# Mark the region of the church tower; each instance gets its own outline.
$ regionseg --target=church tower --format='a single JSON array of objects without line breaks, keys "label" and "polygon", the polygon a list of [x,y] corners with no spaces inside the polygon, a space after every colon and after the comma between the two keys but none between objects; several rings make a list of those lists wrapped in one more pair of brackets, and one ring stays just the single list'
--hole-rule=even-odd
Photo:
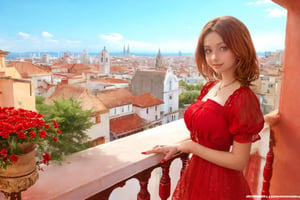
[{"label": "church tower", "polygon": [[104,47],[104,48],[101,52],[99,56],[99,72],[103,74],[108,75],[110,74],[110,57],[109,53],[106,49],[106,47]]},{"label": "church tower", "polygon": [[156,59],[155,69],[158,70],[162,70],[163,69],[162,66],[162,58],[161,54],[160,49],[159,49]]},{"label": "church tower", "polygon": [[128,45],[126,55],[129,56],[130,56],[129,43]]}]

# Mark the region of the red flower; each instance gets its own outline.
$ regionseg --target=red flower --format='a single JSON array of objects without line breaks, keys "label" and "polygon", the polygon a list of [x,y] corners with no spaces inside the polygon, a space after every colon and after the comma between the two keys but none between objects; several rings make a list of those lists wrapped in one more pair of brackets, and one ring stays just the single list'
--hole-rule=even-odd
[{"label": "red flower", "polygon": [[3,139],[7,139],[9,137],[9,133],[5,131],[6,132],[3,132],[0,134]]},{"label": "red flower", "polygon": [[7,156],[3,156],[2,159],[5,163],[7,160]]},{"label": "red flower", "polygon": [[19,131],[23,129],[23,125],[21,124],[16,124],[15,127],[16,131]]},{"label": "red flower", "polygon": [[45,130],[41,130],[40,132],[39,130],[39,134],[41,138],[43,138],[47,136],[47,134]]},{"label": "red flower", "polygon": [[7,154],[9,152],[5,149],[3,149],[0,151],[0,155],[3,156]]},{"label": "red flower", "polygon": [[55,120],[52,120],[52,122],[55,128],[58,128],[59,126]]},{"label": "red flower", "polygon": [[60,134],[63,132],[61,130],[57,130],[57,133]]},{"label": "red flower", "polygon": [[28,134],[30,138],[34,139],[36,135],[37,134],[33,131],[30,131]]},{"label": "red flower", "polygon": [[44,153],[46,154],[43,154],[42,158],[43,156],[43,163],[47,165],[49,164],[49,159],[50,161],[51,157],[48,153]]},{"label": "red flower", "polygon": [[26,136],[24,132],[23,131],[19,131],[18,133],[17,131],[17,137],[20,139],[24,139]]},{"label": "red flower", "polygon": [[10,161],[13,163],[16,163],[18,160],[18,156],[16,154],[12,154],[10,157]]},{"label": "red flower", "polygon": [[[52,134],[52,127],[58,128],[59,126],[54,119],[51,124],[45,124],[45,120],[43,119],[43,115],[30,110],[27,110],[19,108],[17,109],[13,107],[0,107],[0,141],[2,141],[0,145],[0,167],[5,167],[10,164],[18,162],[18,157],[19,153],[22,153],[19,148],[15,148],[18,143],[27,142],[32,142],[36,145],[40,145],[47,139],[57,142],[57,136],[53,136],[45,138],[48,134]],[[43,154],[43,163],[48,164],[50,158],[50,154]],[[45,132],[51,128],[50,133]],[[55,130],[58,132],[55,135],[62,132]],[[43,142],[40,140],[44,140]],[[39,137],[36,136],[39,135]]]}]

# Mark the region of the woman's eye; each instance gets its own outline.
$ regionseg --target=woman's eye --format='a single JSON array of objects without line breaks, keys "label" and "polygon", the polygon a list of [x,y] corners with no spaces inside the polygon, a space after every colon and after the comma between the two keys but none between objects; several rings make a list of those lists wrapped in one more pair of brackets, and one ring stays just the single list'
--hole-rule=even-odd
[{"label": "woman's eye", "polygon": [[211,49],[206,49],[204,50],[206,54],[210,53],[211,51]]},{"label": "woman's eye", "polygon": [[221,49],[221,51],[226,51],[227,49],[227,47],[226,46],[222,46]]}]

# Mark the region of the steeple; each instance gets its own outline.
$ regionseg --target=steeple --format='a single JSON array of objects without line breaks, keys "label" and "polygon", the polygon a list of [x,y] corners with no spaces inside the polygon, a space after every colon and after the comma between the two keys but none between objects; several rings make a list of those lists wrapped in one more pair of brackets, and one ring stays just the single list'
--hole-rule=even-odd
[{"label": "steeple", "polygon": [[163,69],[162,66],[162,58],[161,53],[159,48],[158,53],[156,59],[155,69],[158,70],[162,70]]},{"label": "steeple", "polygon": [[110,73],[110,56],[108,50],[107,52],[105,45],[104,48],[100,53],[99,58],[99,72],[105,74],[105,75],[109,75]]},{"label": "steeple", "polygon": [[124,43],[123,52],[123,56],[126,56],[125,44]]},{"label": "steeple", "polygon": [[129,56],[130,55],[129,44],[128,45],[126,55]]}]

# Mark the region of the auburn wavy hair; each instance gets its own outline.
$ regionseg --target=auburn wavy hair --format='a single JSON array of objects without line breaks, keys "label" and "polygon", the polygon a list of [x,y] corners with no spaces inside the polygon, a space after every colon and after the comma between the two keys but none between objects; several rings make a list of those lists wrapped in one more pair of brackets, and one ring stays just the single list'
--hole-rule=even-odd
[{"label": "auburn wavy hair", "polygon": [[248,29],[241,21],[231,16],[224,16],[220,17],[217,17],[209,21],[204,27],[199,37],[198,42],[195,53],[195,58],[197,66],[199,71],[206,80],[217,80],[221,79],[221,75],[216,73],[211,67],[209,67],[206,61],[204,47],[204,39],[206,35],[212,32],[218,33],[222,38],[227,47],[232,51],[236,58],[236,63],[235,78],[240,81],[243,86],[249,87],[252,81],[254,81],[259,78],[259,70],[256,52]]}]

